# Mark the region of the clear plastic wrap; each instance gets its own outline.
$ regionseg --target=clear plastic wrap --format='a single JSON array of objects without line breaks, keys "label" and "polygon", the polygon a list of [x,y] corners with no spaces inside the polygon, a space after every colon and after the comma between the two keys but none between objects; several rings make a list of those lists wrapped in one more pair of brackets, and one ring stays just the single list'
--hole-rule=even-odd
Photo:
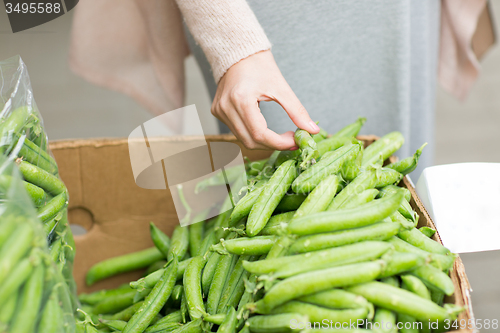
[{"label": "clear plastic wrap", "polygon": [[54,262],[54,257],[59,255],[48,249],[45,232],[37,216],[37,211],[33,206],[14,161],[5,156],[0,156],[0,176],[3,180],[8,179],[8,187],[0,186],[0,332],[32,332],[49,333],[54,332],[69,333],[75,331],[75,323],[73,307],[71,299],[72,295],[63,276],[64,265]]},{"label": "clear plastic wrap", "polygon": [[[73,311],[77,308],[76,285],[73,278],[74,240],[67,219],[68,192],[64,184],[59,178],[57,165],[48,147],[48,139],[43,126],[43,122],[34,98],[26,66],[20,57],[17,56],[0,62],[0,155],[6,160],[16,164],[23,180],[21,182],[30,200],[25,203],[33,208],[34,214],[41,223],[49,247],[54,254],[53,257],[62,272],[70,293]],[[4,192],[11,187],[13,179],[9,174],[3,174],[0,178],[0,191]]]}]

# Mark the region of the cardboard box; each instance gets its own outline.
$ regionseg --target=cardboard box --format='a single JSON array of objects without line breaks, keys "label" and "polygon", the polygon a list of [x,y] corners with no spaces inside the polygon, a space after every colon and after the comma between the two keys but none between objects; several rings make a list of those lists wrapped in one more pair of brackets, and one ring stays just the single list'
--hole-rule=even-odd
[{"label": "cardboard box", "polygon": [[[140,250],[153,246],[149,233],[149,222],[152,221],[169,235],[179,222],[169,190],[145,190],[135,184],[131,166],[127,139],[95,139],[93,140],[53,141],[50,146],[59,166],[60,175],[68,187],[70,195],[69,212],[70,223],[80,225],[88,231],[85,235],[75,236],[76,252],[74,275],[80,292],[87,292],[114,287],[140,277],[143,272],[132,272],[101,281],[90,287],[85,286],[85,274],[92,265],[105,259]],[[458,319],[467,321],[474,318],[471,304],[470,293],[471,289],[461,259],[457,258],[450,276],[455,286],[455,294],[445,301],[465,306],[465,310]],[[412,194],[411,205],[420,216],[419,225],[435,228],[433,223],[418,197],[410,180],[406,177],[400,185],[408,188]],[[248,151],[231,135],[207,136],[207,142],[233,142],[240,146],[244,155],[253,160],[261,159],[269,156],[269,151]],[[168,149],[176,150],[181,142],[188,140],[205,140],[200,137],[171,137],[157,139]],[[374,136],[359,137],[368,144],[376,140]],[[438,232],[433,238],[440,243]],[[474,332],[467,329],[458,332]]]}]

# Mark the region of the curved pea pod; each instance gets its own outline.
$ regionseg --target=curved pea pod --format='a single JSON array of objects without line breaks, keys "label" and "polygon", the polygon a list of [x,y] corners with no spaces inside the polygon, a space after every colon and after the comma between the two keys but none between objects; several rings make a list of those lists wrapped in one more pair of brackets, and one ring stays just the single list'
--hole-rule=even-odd
[{"label": "curved pea pod", "polygon": [[339,185],[340,181],[338,176],[333,174],[326,177],[317,185],[300,206],[295,213],[294,218],[298,218],[302,216],[310,214],[324,211],[329,205],[339,189]]},{"label": "curved pea pod", "polygon": [[342,208],[344,208],[344,209],[357,207],[372,201],[377,197],[379,191],[376,189],[366,189],[350,200],[344,204]]},{"label": "curved pea pod", "polygon": [[350,183],[336,195],[327,209],[329,211],[331,211],[343,208],[356,198],[359,194],[365,191],[365,190],[374,188],[378,180],[378,174],[379,170],[372,168],[368,168]]},{"label": "curved pea pod", "polygon": [[275,213],[283,213],[297,210],[302,204],[304,202],[308,195],[307,194],[287,193],[280,202],[276,208],[274,212]]},{"label": "curved pea pod", "polygon": [[387,168],[390,168],[395,170],[399,172],[404,175],[408,174],[415,170],[418,164],[418,161],[422,153],[423,149],[427,144],[428,143],[424,143],[415,153],[412,157],[408,157],[400,161],[387,165]]},{"label": "curved pea pod", "polygon": [[276,241],[276,236],[257,236],[255,237],[242,237],[234,239],[226,240],[222,240],[221,243],[212,246],[210,250],[222,253],[228,252],[232,254],[241,255],[258,255],[267,254],[273,245]]},{"label": "curved pea pod", "polygon": [[28,252],[32,248],[34,236],[34,232],[32,226],[26,222],[18,225],[11,235],[6,241],[0,249],[0,285],[2,285],[6,277],[10,275],[12,270],[18,263]]},{"label": "curved pea pod", "polygon": [[25,161],[17,160],[16,161],[23,178],[27,181],[43,189],[50,194],[55,196],[63,192],[66,192],[67,190],[63,182],[58,178],[52,174],[40,168]]},{"label": "curved pea pod", "polygon": [[397,234],[401,228],[397,223],[378,222],[374,224],[359,228],[344,230],[331,233],[324,233],[313,235],[305,236],[298,238],[290,248],[289,253],[301,253],[320,250],[365,241],[380,241],[388,239]]},{"label": "curved pea pod", "polygon": [[[275,163],[275,167],[278,167],[286,161],[289,160],[298,158],[301,154],[301,151],[297,149],[298,150],[291,151],[289,150],[285,151],[281,151],[278,156]],[[321,129],[320,133],[312,135],[312,139],[317,143],[324,140],[328,135],[325,130]]]},{"label": "curved pea pod", "polygon": [[224,333],[234,333],[236,329],[237,319],[237,315],[236,311],[232,306],[227,312],[225,319],[219,327],[217,331],[217,332]]},{"label": "curved pea pod", "polygon": [[401,230],[398,235],[402,239],[407,242],[425,251],[438,254],[447,255],[451,253],[447,248],[435,241],[427,237],[417,229],[411,229],[409,230]]},{"label": "curved pea pod", "polygon": [[[291,262],[279,264],[279,260],[275,260],[277,265],[273,272],[273,277],[278,278],[284,278],[316,270],[334,267],[377,259],[389,250],[393,248],[391,245],[384,242],[374,242],[368,241],[320,251],[293,256],[295,260]],[[249,269],[247,264],[246,269]]]},{"label": "curved pea pod", "polygon": [[202,287],[203,295],[208,295],[209,288],[212,281],[218,264],[221,256],[222,255],[217,252],[211,252],[209,256],[208,255],[208,260],[203,270],[202,277]]},{"label": "curved pea pod", "polygon": [[325,153],[319,162],[310,167],[299,175],[293,182],[292,189],[295,193],[307,193],[312,191],[321,181],[323,179],[329,175],[339,173],[345,162],[354,158],[361,152],[361,145],[357,144],[352,145],[344,146],[332,152]]},{"label": "curved pea pod", "polygon": [[364,117],[358,117],[358,119],[354,122],[346,126],[331,136],[334,137],[356,137],[364,124],[366,122],[366,118]]},{"label": "curved pea pod", "polygon": [[380,282],[375,281],[357,285],[346,288],[346,290],[362,296],[375,305],[400,313],[412,316],[419,320],[426,321],[430,319],[431,321],[451,319],[455,318],[457,314],[463,310],[462,308],[445,308],[441,307],[429,300],[423,298],[408,291]]},{"label": "curved pea pod", "polygon": [[189,231],[188,227],[183,227],[179,225],[174,229],[171,240],[169,249],[167,255],[167,260],[172,260],[175,255],[180,262],[185,255],[189,247]]},{"label": "curved pea pod", "polygon": [[24,282],[28,279],[31,274],[33,270],[33,264],[31,258],[25,258],[17,264],[9,275],[6,279],[0,286],[0,304],[4,304],[13,294],[17,293],[20,288]]},{"label": "curved pea pod", "polygon": [[195,319],[200,318],[206,314],[205,307],[203,303],[203,299],[201,285],[201,276],[203,268],[206,264],[206,260],[201,256],[197,256],[192,259],[185,271],[183,280],[184,290],[184,294],[185,292],[190,317],[194,320]]},{"label": "curved pea pod", "polygon": [[285,232],[287,227],[287,223],[292,219],[295,214],[295,211],[291,211],[289,212],[283,213],[272,216],[264,229],[260,233],[260,235],[279,235]]},{"label": "curved pea pod", "polygon": [[[282,314],[259,316],[254,316],[248,319],[247,324],[250,332],[255,333],[285,333],[302,330],[307,322],[309,322],[309,318],[306,316],[299,313],[286,313]],[[303,328],[299,328],[299,324],[301,324]]]},{"label": "curved pea pod", "polygon": [[375,163],[382,155],[382,159],[385,160],[392,155],[402,146],[404,142],[404,138],[401,133],[396,131],[397,132],[392,132],[380,138],[370,145],[364,150],[362,163],[362,167],[370,166],[374,161]]},{"label": "curved pea pod", "polygon": [[[3,154],[9,147],[15,139],[16,135],[21,133],[23,127],[27,125],[30,121],[34,121],[30,117],[31,110],[27,106],[23,106],[13,110],[7,117],[6,119],[4,118],[0,119],[0,139],[2,143],[2,146],[0,146],[0,154]],[[2,117],[6,117],[3,114]]]},{"label": "curved pea pod", "polygon": [[266,164],[267,160],[268,159],[261,159],[263,160],[254,161],[250,161],[245,164],[247,175],[252,176],[257,176],[262,170]]},{"label": "curved pea pod", "polygon": [[310,165],[315,163],[317,158],[319,157],[319,153],[317,149],[316,142],[307,131],[300,129],[295,130],[294,138],[295,142],[301,151],[301,161],[300,168],[304,169]]},{"label": "curved pea pod", "polygon": [[27,139],[25,139],[19,151],[18,156],[32,164],[35,165],[52,174],[57,174],[58,171],[57,164],[53,158],[49,154],[39,147],[34,143]]},{"label": "curved pea pod", "polygon": [[390,237],[387,241],[393,245],[397,251],[410,253],[414,253],[427,258],[431,265],[441,270],[445,271],[451,268],[456,258],[455,254],[442,255],[440,254],[430,253],[412,245],[408,243],[397,237]]},{"label": "curved pea pod", "polygon": [[87,273],[86,278],[86,282],[89,286],[101,280],[115,275],[134,270],[147,267],[157,261],[163,259],[163,255],[155,246],[144,250],[120,256],[108,259],[100,262],[91,267]]},{"label": "curved pea pod", "polygon": [[384,262],[379,260],[371,262],[353,264],[314,271],[293,276],[277,283],[266,293],[264,297],[255,304],[257,313],[267,313],[278,306],[296,298],[312,294],[332,288],[341,287],[358,284],[374,280],[381,272]]},{"label": "curved pea pod", "polygon": [[383,278],[393,276],[405,272],[407,272],[417,267],[422,266],[425,262],[425,258],[422,257],[416,254],[411,253],[395,252],[385,254],[382,258],[386,263],[386,265],[383,269],[379,277],[379,278]]},{"label": "curved pea pod", "polygon": [[398,211],[396,211],[389,217],[391,221],[399,224],[405,229],[411,229],[415,227],[415,222],[411,221],[406,218]]},{"label": "curved pea pod", "polygon": [[142,332],[147,328],[160,311],[170,296],[175,285],[177,272],[178,263],[176,257],[168,264],[172,268],[165,271],[162,277],[155,286],[151,292],[146,298],[140,309],[136,312],[128,322],[126,326],[123,330],[123,333]]},{"label": "curved pea pod", "polygon": [[378,180],[375,186],[377,188],[381,188],[390,185],[398,184],[403,178],[403,174],[400,173],[395,170],[388,168],[381,168],[379,172],[379,175]]},{"label": "curved pea pod", "polygon": [[295,178],[297,173],[295,163],[293,160],[284,163],[278,168],[269,181],[264,187],[264,189],[258,197],[249,214],[246,226],[246,231],[248,236],[252,237],[258,234],[266,225],[273,212],[281,200],[285,195]]},{"label": "curved pea pod", "polygon": [[429,265],[425,265],[415,269],[410,272],[419,278],[430,288],[436,290],[441,291],[450,297],[454,292],[454,286],[452,281],[450,277],[437,268]]},{"label": "curved pea pod", "polygon": [[150,222],[150,232],[152,240],[157,249],[162,253],[165,258],[167,258],[169,249],[170,247],[170,238],[157,227],[155,225],[153,222]]},{"label": "curved pea pod", "polygon": [[209,289],[207,300],[207,312],[212,315],[216,314],[220,299],[227,279],[230,271],[232,267],[232,263],[236,255],[222,255],[220,260],[215,271],[213,279]]},{"label": "curved pea pod", "polygon": [[46,223],[52,219],[63,210],[66,206],[68,201],[67,192],[62,192],[51,199],[46,205],[39,208],[37,212],[37,216],[42,222]]},{"label": "curved pea pod", "polygon": [[416,294],[423,298],[430,300],[431,300],[431,296],[429,291],[423,282],[418,278],[414,276],[410,275],[401,275],[400,277],[402,281],[403,288]]},{"label": "curved pea pod", "polygon": [[56,333],[60,332],[61,327],[64,322],[64,315],[61,306],[59,305],[59,301],[57,293],[57,288],[53,288],[53,290],[49,298],[46,303],[42,312],[40,322],[38,326],[38,332],[49,333]]},{"label": "curved pea pod", "polygon": [[27,281],[20,296],[19,303],[16,308],[16,314],[12,320],[9,332],[16,333],[22,333],[35,331],[34,330],[42,301],[43,289],[45,273],[45,268],[43,264],[40,264],[35,267],[32,274]]},{"label": "curved pea pod", "polygon": [[368,309],[364,308],[346,309],[330,309],[299,301],[290,301],[275,308],[271,312],[272,314],[293,313],[300,313],[309,317],[312,322],[321,322],[326,319],[328,322],[332,321],[336,323],[349,323],[356,322],[359,320],[367,318],[368,313]]},{"label": "curved pea pod", "polygon": [[293,220],[289,223],[288,229],[291,233],[299,235],[306,235],[318,233],[328,232],[365,226],[382,220],[394,213],[400,205],[402,200],[404,200],[404,195],[401,191],[397,193],[371,202],[356,208],[316,213]]},{"label": "curved pea pod", "polygon": [[427,237],[430,238],[435,234],[436,230],[432,229],[433,228],[425,227],[425,226],[418,229],[418,230]]},{"label": "curved pea pod", "polygon": [[314,294],[298,298],[299,302],[300,301],[313,304],[327,308],[340,309],[347,309],[364,308],[369,310],[369,313],[373,311],[373,305],[367,301],[364,297],[348,292],[342,289],[332,289],[330,290],[324,291]]},{"label": "curved pea pod", "polygon": [[235,206],[229,218],[229,225],[234,225],[249,214],[253,206],[264,189],[267,181],[259,181],[255,186],[253,190],[248,192]]}]

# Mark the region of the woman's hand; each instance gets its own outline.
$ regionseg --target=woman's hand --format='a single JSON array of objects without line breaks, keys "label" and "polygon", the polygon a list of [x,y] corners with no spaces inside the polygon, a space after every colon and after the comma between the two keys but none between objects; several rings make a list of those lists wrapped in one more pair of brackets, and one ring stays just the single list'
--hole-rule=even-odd
[{"label": "woman's hand", "polygon": [[235,136],[239,138],[248,149],[264,149],[269,148],[279,150],[288,150],[296,147],[293,136],[294,132],[290,131],[280,135],[268,129],[266,121],[259,108],[259,101],[274,101],[280,104],[296,126],[313,134],[319,133],[319,127],[312,121],[307,112],[282,75],[270,51],[262,51],[248,57],[230,67],[220,80],[211,110],[212,114],[228,126]]}]

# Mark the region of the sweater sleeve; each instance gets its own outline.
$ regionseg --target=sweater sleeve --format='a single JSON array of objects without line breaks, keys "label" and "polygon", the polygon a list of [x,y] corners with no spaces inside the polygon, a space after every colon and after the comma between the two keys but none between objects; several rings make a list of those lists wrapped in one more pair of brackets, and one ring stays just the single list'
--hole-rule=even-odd
[{"label": "sweater sleeve", "polygon": [[271,44],[253,12],[245,0],[176,0],[185,20],[186,24],[195,40],[199,44],[206,56],[211,66],[215,82],[218,83],[221,78],[232,65],[245,58],[257,52],[270,49]]}]

